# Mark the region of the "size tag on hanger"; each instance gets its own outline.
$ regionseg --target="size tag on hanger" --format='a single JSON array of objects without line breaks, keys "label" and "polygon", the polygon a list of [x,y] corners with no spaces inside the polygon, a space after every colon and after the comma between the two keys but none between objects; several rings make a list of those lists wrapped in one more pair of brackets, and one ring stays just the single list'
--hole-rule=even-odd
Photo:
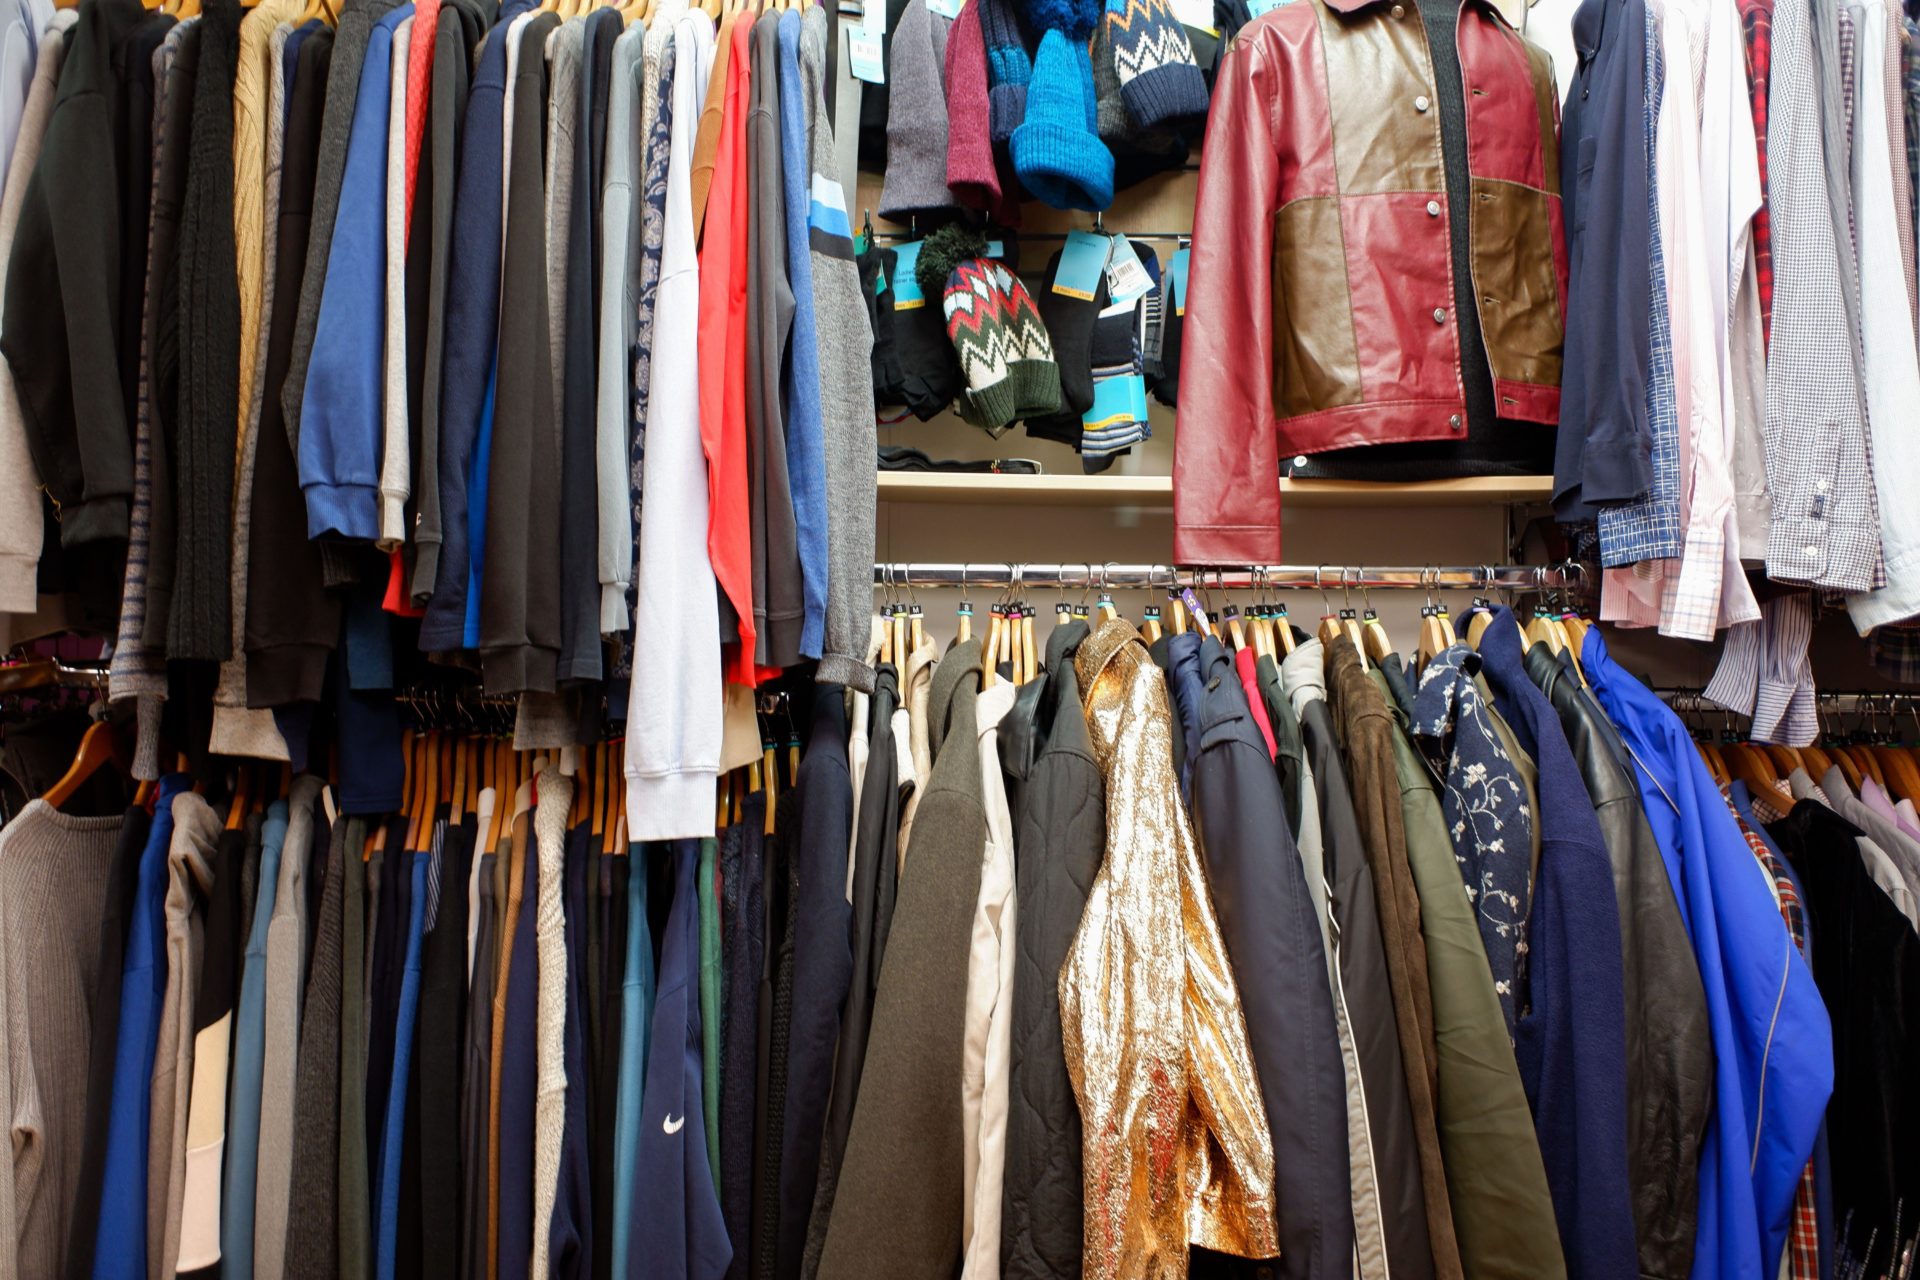
[{"label": "size tag on hanger", "polygon": [[1184,316],[1190,254],[1189,247],[1180,247],[1170,259],[1167,270],[1175,315]]},{"label": "size tag on hanger", "polygon": [[1107,269],[1108,288],[1112,304],[1117,306],[1131,303],[1151,290],[1153,282],[1124,233],[1112,236],[1112,250]]},{"label": "size tag on hanger", "polygon": [[1101,276],[1106,269],[1113,247],[1113,240],[1107,236],[1077,230],[1068,233],[1054,278],[1052,292],[1088,301],[1096,296]]},{"label": "size tag on hanger", "polygon": [[893,306],[895,311],[922,308],[925,302],[915,271],[919,251],[923,242],[915,241],[896,246],[896,263],[892,278],[894,297]]},{"label": "size tag on hanger", "polygon": [[[880,32],[870,29],[856,29],[849,27],[847,31],[847,59],[850,70],[857,79],[876,85],[884,85],[886,81]],[[868,9],[869,15],[879,5]]]}]

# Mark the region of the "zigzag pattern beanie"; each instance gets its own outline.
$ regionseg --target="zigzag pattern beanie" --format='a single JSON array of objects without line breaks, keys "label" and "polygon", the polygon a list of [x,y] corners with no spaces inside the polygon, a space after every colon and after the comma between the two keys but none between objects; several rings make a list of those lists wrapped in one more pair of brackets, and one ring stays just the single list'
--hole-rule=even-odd
[{"label": "zigzag pattern beanie", "polygon": [[1205,115],[1209,106],[1207,89],[1184,28],[1173,16],[1165,0],[1106,0],[1105,22],[1127,112],[1138,128],[1145,129],[1183,117]]},{"label": "zigzag pattern beanie", "polygon": [[966,379],[967,391],[960,404],[961,417],[997,437],[1023,416],[1054,412],[1060,402],[1060,381],[1047,330],[1031,298],[1015,274],[1002,263],[984,257],[985,237],[969,228],[949,227],[932,234],[922,245],[915,273],[925,293],[945,268],[943,297],[948,333]]}]

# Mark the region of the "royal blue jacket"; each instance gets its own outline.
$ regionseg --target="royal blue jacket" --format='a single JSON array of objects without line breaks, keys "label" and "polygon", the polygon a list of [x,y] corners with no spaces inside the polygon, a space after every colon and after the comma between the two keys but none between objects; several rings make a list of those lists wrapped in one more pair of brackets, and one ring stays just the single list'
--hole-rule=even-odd
[{"label": "royal blue jacket", "polygon": [[1706,991],[1715,1052],[1715,1103],[1703,1147],[1693,1280],[1736,1280],[1775,1275],[1787,1236],[1791,1206],[1802,1171],[1814,1149],[1833,1083],[1832,1028],[1811,971],[1788,933],[1768,883],[1686,729],[1667,706],[1611,660],[1598,628],[1590,628],[1581,651],[1582,668],[1600,704],[1617,725],[1631,751],[1647,817],[1665,856]]},{"label": "royal blue jacket", "polygon": [[1518,625],[1503,606],[1479,643],[1483,668],[1501,714],[1537,767],[1541,850],[1529,915],[1527,1011],[1515,1024],[1515,1056],[1531,1103],[1570,1278],[1614,1277],[1631,1280],[1639,1274],[1627,1157],[1624,985],[1618,906],[1603,834],[1585,783],[1552,704],[1527,675]]}]

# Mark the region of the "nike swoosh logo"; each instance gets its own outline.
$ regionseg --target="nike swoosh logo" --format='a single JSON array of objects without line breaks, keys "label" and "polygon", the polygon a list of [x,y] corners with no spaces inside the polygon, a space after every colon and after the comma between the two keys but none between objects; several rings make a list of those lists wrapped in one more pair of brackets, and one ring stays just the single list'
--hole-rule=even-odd
[{"label": "nike swoosh logo", "polygon": [[685,1121],[685,1115],[676,1120],[669,1114],[663,1120],[663,1130],[666,1135],[673,1135],[677,1133],[683,1128]]}]

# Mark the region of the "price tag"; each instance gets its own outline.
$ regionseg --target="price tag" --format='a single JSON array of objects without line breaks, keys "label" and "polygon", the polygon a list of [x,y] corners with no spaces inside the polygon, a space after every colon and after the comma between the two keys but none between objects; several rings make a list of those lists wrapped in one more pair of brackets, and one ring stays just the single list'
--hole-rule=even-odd
[{"label": "price tag", "polygon": [[1108,288],[1111,302],[1116,305],[1129,303],[1151,291],[1154,283],[1123,233],[1113,236],[1113,247],[1107,270]]},{"label": "price tag", "polygon": [[1175,315],[1184,316],[1189,267],[1190,249],[1182,246],[1173,256],[1167,268]]},{"label": "price tag", "polygon": [[1082,231],[1073,231],[1068,234],[1052,286],[1053,292],[1090,302],[1096,295],[1101,275],[1106,268],[1114,244],[1108,236]]},{"label": "price tag", "polygon": [[985,253],[986,257],[992,259],[1003,259],[1005,255],[1004,245],[1001,240],[996,239],[988,241]]},{"label": "price tag", "polygon": [[926,7],[932,13],[952,20],[958,18],[964,6],[964,0],[927,0]]},{"label": "price tag", "polygon": [[1289,0],[1248,0],[1248,9],[1251,17],[1257,18],[1289,2]]},{"label": "price tag", "polygon": [[916,309],[925,306],[925,301],[915,271],[917,257],[923,242],[916,241],[896,246],[896,263],[892,279],[894,295],[893,307],[895,311]]},{"label": "price tag", "polygon": [[886,81],[881,39],[879,34],[870,30],[857,30],[849,28],[847,32],[847,52],[848,64],[854,76],[867,83],[884,86]]}]

